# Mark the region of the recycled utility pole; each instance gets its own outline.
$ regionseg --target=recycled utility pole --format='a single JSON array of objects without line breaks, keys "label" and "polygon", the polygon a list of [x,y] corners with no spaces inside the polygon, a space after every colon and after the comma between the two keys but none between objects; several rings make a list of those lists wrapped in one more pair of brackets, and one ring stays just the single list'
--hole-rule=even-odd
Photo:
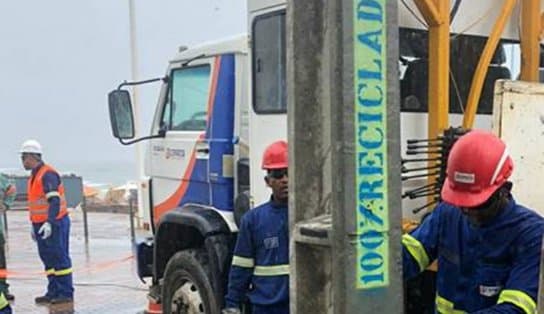
[{"label": "recycled utility pole", "polygon": [[287,8],[287,76],[290,165],[291,295],[291,313],[373,313],[403,313],[403,292],[401,246],[400,156],[397,1],[375,0],[351,0],[307,1],[289,0]]}]

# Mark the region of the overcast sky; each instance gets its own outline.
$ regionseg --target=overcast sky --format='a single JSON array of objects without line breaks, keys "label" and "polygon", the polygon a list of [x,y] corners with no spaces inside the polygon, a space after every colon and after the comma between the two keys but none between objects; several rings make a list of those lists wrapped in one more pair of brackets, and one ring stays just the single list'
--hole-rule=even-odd
[{"label": "overcast sky", "polygon": [[[82,161],[114,162],[124,160],[133,163],[135,154],[132,147],[121,146],[111,135],[106,98],[107,93],[125,79],[130,79],[129,23],[128,0],[89,0],[85,1],[63,0],[2,0],[0,4],[0,79],[1,136],[0,168],[21,167],[17,152],[22,141],[28,138],[38,139],[44,147],[45,158],[53,163],[72,166]],[[168,59],[175,54],[179,45],[191,45],[246,32],[246,0],[163,0],[157,1],[135,0],[136,13],[139,74],[142,79],[164,75]],[[141,88],[141,109],[143,130],[147,133],[158,91],[158,85]]]}]

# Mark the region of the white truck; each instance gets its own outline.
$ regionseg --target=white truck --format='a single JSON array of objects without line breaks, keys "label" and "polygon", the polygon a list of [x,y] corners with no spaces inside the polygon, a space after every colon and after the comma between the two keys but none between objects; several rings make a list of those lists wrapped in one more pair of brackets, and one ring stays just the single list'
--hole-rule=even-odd
[{"label": "white truck", "polygon": [[[248,0],[249,34],[223,41],[180,50],[169,63],[165,76],[159,79],[123,84],[109,94],[110,119],[114,136],[126,145],[146,139],[145,172],[146,176],[141,197],[151,222],[153,237],[136,245],[139,277],[151,277],[150,300],[156,304],[162,304],[163,313],[218,313],[223,304],[230,262],[240,216],[253,205],[265,201],[268,196],[260,166],[261,155],[266,145],[278,139],[287,139],[286,54],[286,0]],[[402,140],[427,137],[427,83],[426,32],[411,13],[399,3],[401,29],[400,33],[401,105]],[[489,31],[489,24],[476,26],[452,39],[452,61],[460,66],[452,68],[452,78],[456,83],[450,97],[450,111],[453,124],[459,124],[474,68]],[[150,135],[134,140],[134,125],[130,95],[124,87],[159,80],[163,81]],[[514,61],[503,51],[517,47],[517,41],[505,41],[500,44],[492,61],[481,98],[477,126],[491,128],[493,83],[498,78],[512,78]],[[452,29],[462,29],[479,17],[474,13],[500,9],[493,0],[484,0],[477,3],[456,1],[457,19]],[[405,216],[414,216],[409,210],[417,205],[406,201]]]}]

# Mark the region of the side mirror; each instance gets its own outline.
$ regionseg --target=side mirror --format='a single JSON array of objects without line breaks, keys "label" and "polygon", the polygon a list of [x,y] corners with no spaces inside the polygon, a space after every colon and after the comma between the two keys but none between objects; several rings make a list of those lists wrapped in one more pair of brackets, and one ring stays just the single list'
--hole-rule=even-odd
[{"label": "side mirror", "polygon": [[114,90],[108,94],[108,100],[110,120],[113,134],[117,139],[131,139],[135,137],[134,121],[131,100],[129,92],[125,90]]}]

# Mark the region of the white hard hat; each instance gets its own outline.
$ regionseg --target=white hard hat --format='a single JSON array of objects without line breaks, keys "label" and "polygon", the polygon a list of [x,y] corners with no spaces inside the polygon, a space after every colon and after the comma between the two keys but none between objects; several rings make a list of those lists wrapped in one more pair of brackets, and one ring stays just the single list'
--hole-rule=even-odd
[{"label": "white hard hat", "polygon": [[23,153],[25,153],[42,154],[42,148],[39,142],[35,140],[31,139],[27,140],[22,144],[20,151],[21,155]]}]

